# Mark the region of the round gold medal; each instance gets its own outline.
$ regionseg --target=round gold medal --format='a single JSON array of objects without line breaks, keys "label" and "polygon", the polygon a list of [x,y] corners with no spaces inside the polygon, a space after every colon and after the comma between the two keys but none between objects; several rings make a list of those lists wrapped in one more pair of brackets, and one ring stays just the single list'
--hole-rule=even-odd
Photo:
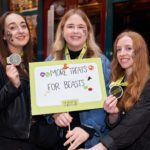
[{"label": "round gold medal", "polygon": [[122,87],[118,85],[115,85],[111,87],[110,90],[110,94],[114,96],[118,99],[122,97],[123,93],[123,91]]}]

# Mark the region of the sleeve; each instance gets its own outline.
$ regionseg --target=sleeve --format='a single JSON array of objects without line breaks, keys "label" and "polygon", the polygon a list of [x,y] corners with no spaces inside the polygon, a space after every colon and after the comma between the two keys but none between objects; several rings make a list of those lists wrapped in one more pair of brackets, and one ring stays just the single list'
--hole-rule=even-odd
[{"label": "sleeve", "polygon": [[105,118],[105,114],[106,116],[104,109],[91,109],[93,110],[88,110],[80,112],[80,118],[81,126],[87,127],[93,129],[92,131],[96,131],[92,133],[89,138],[86,142],[85,144],[85,148],[89,148],[97,144],[101,139],[102,134],[105,134],[106,129]]},{"label": "sleeve", "polygon": [[110,62],[106,56],[102,54],[100,56],[102,62],[102,66],[105,83],[107,96],[108,94],[109,96],[109,91],[110,77]]},{"label": "sleeve", "polygon": [[142,136],[142,135],[148,127],[150,123],[150,91],[150,80],[149,80],[144,89],[142,93],[138,102],[127,112],[125,116],[122,120],[119,125],[115,127],[112,131],[108,132],[110,133],[102,139],[102,143],[109,149],[114,150],[123,148],[127,147],[133,143],[140,137]]},{"label": "sleeve", "polygon": [[20,86],[19,88],[14,87],[12,83],[6,80],[5,79],[4,69],[3,71],[2,66],[0,66],[0,111],[5,108],[13,101],[14,101],[15,98],[20,94],[21,90]]},{"label": "sleeve", "polygon": [[102,132],[103,133],[105,130],[106,125],[105,122],[105,118],[106,114],[104,110],[105,109],[94,109],[90,110],[83,111],[80,113],[80,117],[81,125],[84,126],[91,128],[93,128],[95,131],[95,133],[99,138]]},{"label": "sleeve", "polygon": [[117,121],[113,123],[113,124],[109,122],[109,114],[106,114],[105,123],[106,121],[107,126],[111,129],[115,128],[121,121],[122,119],[122,117],[123,119],[126,114],[126,112],[122,110],[123,111],[120,111],[118,115],[119,115],[117,120],[115,120]]},{"label": "sleeve", "polygon": [[48,115],[44,115],[46,120],[48,124],[50,124],[54,123],[54,118],[53,120],[52,114],[46,114]]},{"label": "sleeve", "polygon": [[[81,125],[86,127],[93,128],[94,131],[95,129],[94,135],[91,139],[87,141],[85,146],[88,147],[90,147],[98,143],[100,140],[102,134],[105,134],[106,129],[106,125],[105,121],[106,113],[103,108],[99,108],[101,109],[95,109],[84,111],[83,110],[80,114]],[[104,78],[106,87],[107,95],[109,92],[109,87],[110,71],[110,63],[108,59],[102,54],[101,53],[100,58],[102,62],[102,70],[103,68]]]},{"label": "sleeve", "polygon": [[86,127],[88,126],[81,125],[80,127],[84,130],[89,134],[89,139],[90,139],[94,136],[95,130],[94,128]]}]

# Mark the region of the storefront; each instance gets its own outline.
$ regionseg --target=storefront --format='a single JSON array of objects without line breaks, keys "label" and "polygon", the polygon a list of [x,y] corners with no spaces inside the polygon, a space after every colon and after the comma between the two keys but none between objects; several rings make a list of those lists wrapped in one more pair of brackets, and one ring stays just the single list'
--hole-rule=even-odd
[{"label": "storefront", "polygon": [[86,12],[92,23],[95,33],[96,41],[103,51],[110,59],[112,55],[112,46],[116,35],[120,32],[125,29],[132,29],[143,34],[147,38],[146,41],[150,42],[149,36],[150,32],[149,28],[150,24],[150,17],[149,13],[150,7],[150,0],[91,0],[35,0],[0,0],[0,14],[8,10],[15,11],[23,14],[27,19],[30,29],[32,38],[34,42],[34,48],[35,54],[38,60],[44,60],[50,52],[50,48],[53,42],[55,36],[55,32],[58,23],[61,18],[65,12],[71,8],[75,8],[76,7],[80,8]]}]

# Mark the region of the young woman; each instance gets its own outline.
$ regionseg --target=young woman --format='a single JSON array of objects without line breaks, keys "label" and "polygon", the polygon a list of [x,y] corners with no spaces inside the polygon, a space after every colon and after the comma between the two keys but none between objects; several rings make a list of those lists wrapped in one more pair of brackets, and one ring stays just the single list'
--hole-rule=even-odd
[{"label": "young woman", "polygon": [[[56,34],[56,38],[52,48],[52,54],[47,59],[47,61],[53,60],[76,59],[82,59],[86,58],[99,57],[102,62],[105,81],[106,87],[108,92],[109,78],[110,72],[109,63],[108,59],[100,52],[100,49],[95,42],[93,30],[92,26],[88,18],[84,12],[79,9],[71,9],[63,16],[58,26]],[[66,113],[57,113],[52,115],[52,117],[47,118],[50,124],[54,120],[60,131],[61,140],[60,145],[56,148],[62,150],[67,148],[64,146],[68,146],[70,150],[76,149],[79,145],[84,144],[86,148],[90,147],[98,143],[102,133],[105,129],[105,124],[104,120],[105,116],[105,113],[103,109],[94,109],[92,110],[88,110],[76,112]],[[68,124],[71,124],[71,131],[67,132],[68,128]]]},{"label": "young woman", "polygon": [[[37,119],[31,116],[30,96],[29,91],[29,85],[28,64],[33,58],[32,46],[31,39],[28,26],[26,20],[19,14],[12,12],[7,12],[0,17],[0,149],[3,150],[42,150],[36,146],[33,141],[34,141],[39,137],[35,137],[35,133],[34,125],[37,121]],[[15,55],[12,56],[11,54],[17,54],[17,56]]]},{"label": "young woman", "polygon": [[126,31],[118,35],[114,44],[114,53],[112,62],[111,67],[112,71],[111,74],[111,78],[113,82],[111,85],[118,85],[122,86],[123,90],[123,96],[119,99],[112,95],[108,96],[104,104],[104,109],[108,112],[107,122],[110,128],[112,128],[108,135],[101,139],[101,143],[98,144],[88,150],[107,150],[105,149],[114,150],[149,150],[150,144],[150,84],[150,73],[148,57],[149,57],[148,52],[147,46],[142,36],[136,32],[130,31]]}]

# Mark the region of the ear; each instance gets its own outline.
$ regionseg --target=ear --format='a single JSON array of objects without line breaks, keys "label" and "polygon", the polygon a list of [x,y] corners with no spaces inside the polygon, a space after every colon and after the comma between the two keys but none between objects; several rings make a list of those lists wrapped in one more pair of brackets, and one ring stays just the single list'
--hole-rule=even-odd
[{"label": "ear", "polygon": [[5,34],[3,37],[3,40],[6,40]]}]

